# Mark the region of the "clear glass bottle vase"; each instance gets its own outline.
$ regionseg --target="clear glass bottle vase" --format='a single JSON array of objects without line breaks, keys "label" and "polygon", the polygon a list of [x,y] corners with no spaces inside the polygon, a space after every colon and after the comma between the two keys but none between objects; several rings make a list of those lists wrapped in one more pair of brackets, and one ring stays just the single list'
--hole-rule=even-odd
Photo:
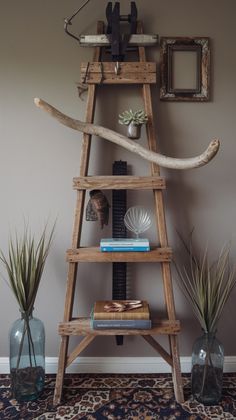
[{"label": "clear glass bottle vase", "polygon": [[24,312],[21,317],[14,322],[10,331],[10,367],[11,381],[12,397],[19,401],[29,401],[37,399],[43,389],[45,377],[45,331],[42,321]]},{"label": "clear glass bottle vase", "polygon": [[219,403],[222,395],[223,374],[224,354],[224,347],[216,337],[215,334],[204,332],[204,334],[196,340],[193,346],[192,357],[191,387],[193,396],[197,401],[206,405],[214,405]]}]

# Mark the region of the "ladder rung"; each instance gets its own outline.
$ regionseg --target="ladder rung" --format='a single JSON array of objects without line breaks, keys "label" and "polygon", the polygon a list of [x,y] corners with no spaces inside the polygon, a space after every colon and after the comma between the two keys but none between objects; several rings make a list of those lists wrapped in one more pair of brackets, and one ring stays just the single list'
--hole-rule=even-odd
[{"label": "ladder rung", "polygon": [[67,252],[67,261],[75,263],[80,262],[103,262],[107,263],[112,262],[144,262],[148,263],[155,262],[170,262],[172,257],[172,252],[171,248],[164,247],[160,248],[154,247],[150,251],[132,252],[101,252],[100,247],[82,247],[77,249],[69,249]]},{"label": "ladder rung", "polygon": [[136,176],[126,176],[123,175],[119,176],[95,176],[81,177],[77,177],[73,179],[73,188],[78,190],[95,189],[100,189],[117,190],[121,189],[142,190],[148,189],[152,190],[157,189],[165,189],[165,179],[161,177],[153,176],[140,177]]},{"label": "ladder rung", "polygon": [[166,334],[175,334],[179,333],[180,329],[180,322],[177,320],[153,320],[151,329],[143,329],[145,330],[137,329],[115,329],[95,330],[91,328],[91,322],[90,318],[83,318],[81,317],[68,322],[63,322],[59,324],[59,334],[63,336],[68,335],[89,335],[87,334],[96,335],[143,335]]},{"label": "ladder rung", "polygon": [[152,62],[126,62],[118,63],[118,68],[116,67],[117,63],[113,62],[93,62],[89,63],[81,63],[81,82],[84,83],[101,84],[99,83],[108,84],[151,84],[156,83],[156,63]]}]

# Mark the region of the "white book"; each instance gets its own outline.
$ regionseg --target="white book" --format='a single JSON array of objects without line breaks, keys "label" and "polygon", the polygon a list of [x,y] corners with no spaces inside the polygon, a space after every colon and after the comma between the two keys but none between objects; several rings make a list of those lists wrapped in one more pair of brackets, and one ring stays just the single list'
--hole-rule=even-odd
[{"label": "white book", "polygon": [[147,319],[139,319],[119,320],[97,320],[91,319],[91,327],[94,329],[151,329],[152,325],[152,321]]},{"label": "white book", "polygon": [[149,247],[149,240],[145,238],[102,238],[100,241],[100,246],[103,247]]}]

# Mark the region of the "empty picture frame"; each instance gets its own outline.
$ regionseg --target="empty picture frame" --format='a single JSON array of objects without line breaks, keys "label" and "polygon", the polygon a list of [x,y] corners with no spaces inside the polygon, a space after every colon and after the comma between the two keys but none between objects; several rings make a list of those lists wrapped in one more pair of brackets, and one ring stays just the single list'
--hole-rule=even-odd
[{"label": "empty picture frame", "polygon": [[210,55],[209,38],[205,37],[188,38],[184,37],[162,37],[160,41],[161,51],[161,72],[160,100],[177,101],[209,101],[210,66]]}]

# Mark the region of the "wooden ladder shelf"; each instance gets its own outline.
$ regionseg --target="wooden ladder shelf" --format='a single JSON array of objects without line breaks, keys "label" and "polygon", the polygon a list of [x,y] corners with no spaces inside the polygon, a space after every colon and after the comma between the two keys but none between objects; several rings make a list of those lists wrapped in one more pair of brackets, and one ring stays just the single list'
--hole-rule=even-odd
[{"label": "wooden ladder shelf", "polygon": [[[93,340],[96,336],[107,335],[138,335],[143,337],[161,356],[172,367],[173,382],[175,395],[177,402],[184,402],[177,334],[180,330],[180,323],[176,320],[170,264],[172,256],[172,252],[168,245],[163,198],[163,191],[165,187],[165,180],[160,177],[160,169],[155,163],[151,164],[151,175],[146,177],[128,176],[87,176],[90,153],[91,135],[83,134],[79,177],[74,178],[74,187],[77,191],[77,197],[71,250],[67,250],[68,272],[63,323],[59,323],[59,332],[61,339],[58,368],[54,398],[54,405],[61,402],[65,370]],[[112,329],[100,330],[91,329],[89,318],[72,318],[78,262],[99,262],[103,263],[120,262],[132,262],[161,263],[162,276],[167,318],[153,320],[152,328],[147,330],[116,330]],[[82,221],[84,212],[85,194],[87,189],[124,189],[143,190],[148,189],[153,190],[157,230],[160,246],[152,248],[150,252],[117,252],[103,253],[96,247],[85,248],[80,246],[81,239]],[[88,84],[88,95],[85,122],[93,123],[96,97],[96,83],[123,84],[137,84],[141,86],[145,111],[148,117],[147,130],[147,139],[149,150],[156,151],[156,136],[154,126],[151,96],[151,83],[156,83],[155,65],[146,61],[145,47],[138,47],[139,57],[139,62],[131,63],[120,63],[120,71],[115,75],[114,68],[115,63],[104,63],[100,62],[101,47],[96,47],[92,63],[86,66],[82,64],[82,74]],[[167,334],[169,338],[169,353],[164,349],[152,335]],[[82,340],[70,353],[68,352],[69,338],[74,335],[83,336]],[[98,21],[98,33],[103,34],[103,23]],[[138,33],[142,33],[142,27],[139,23]]]}]

